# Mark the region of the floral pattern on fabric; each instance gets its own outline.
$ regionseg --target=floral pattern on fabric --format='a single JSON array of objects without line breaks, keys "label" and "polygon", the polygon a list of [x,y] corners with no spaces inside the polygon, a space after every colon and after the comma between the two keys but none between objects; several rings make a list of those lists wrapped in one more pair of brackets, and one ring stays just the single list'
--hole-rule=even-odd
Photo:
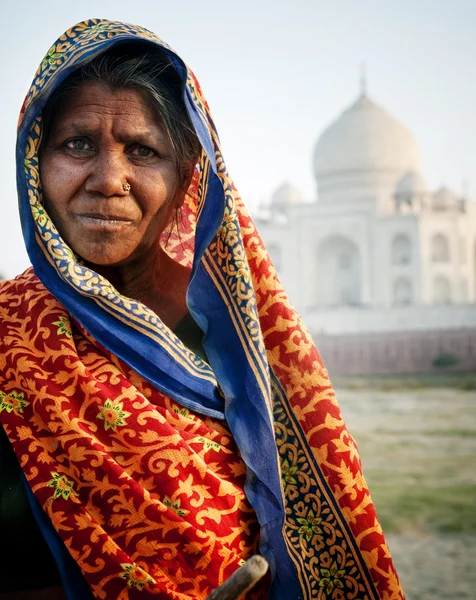
[{"label": "floral pattern on fabric", "polygon": [[30,404],[24,398],[24,392],[11,392],[7,394],[0,390],[0,413],[4,410],[9,413],[13,411],[20,415],[23,411],[23,408]]},{"label": "floral pattern on fabric", "polygon": [[129,564],[121,564],[123,571],[119,576],[127,581],[128,587],[132,588],[137,587],[137,589],[141,590],[149,584],[155,584],[156,582],[149,574],[136,564]]},{"label": "floral pattern on fabric", "polygon": [[[254,513],[244,495],[245,468],[226,424],[186,411],[151,387],[127,366],[93,343],[79,325],[73,328],[73,338],[55,336],[58,322],[67,315],[30,269],[22,278],[0,284],[0,334],[8,327],[13,337],[7,341],[0,335],[0,355],[4,361],[0,373],[0,385],[4,386],[6,374],[18,373],[18,380],[9,380],[10,395],[2,391],[2,401],[15,406],[2,421],[17,453],[23,457],[25,475],[37,498],[52,520],[64,542],[84,573],[96,598],[138,599],[148,592],[161,600],[177,597],[192,600],[204,599],[258,550],[259,530]],[[28,317],[34,327],[12,331]],[[30,370],[18,369],[18,361],[30,365]],[[49,331],[51,335],[39,336],[37,331]],[[17,304],[10,300],[16,297],[25,300]],[[262,588],[260,594],[249,598],[266,596]]]},{"label": "floral pattern on fabric", "polygon": [[166,496],[163,500],[163,505],[175,512],[178,516],[183,517],[187,515],[189,511],[184,509],[180,509],[181,500],[179,499],[174,502],[168,497]]},{"label": "floral pattern on fabric", "polygon": [[68,478],[55,472],[51,472],[52,478],[45,486],[54,488],[53,500],[55,500],[61,497],[65,500],[69,500],[71,494],[76,495],[78,494],[73,490],[73,481],[68,480]]},{"label": "floral pattern on fabric", "polygon": [[108,399],[104,402],[104,405],[99,407],[99,412],[96,417],[99,419],[104,420],[104,426],[105,430],[111,429],[115,431],[117,427],[121,427],[126,425],[127,419],[131,413],[123,410],[123,402],[113,402]]},{"label": "floral pattern on fabric", "polygon": [[58,329],[57,330],[58,335],[64,335],[69,338],[72,338],[72,333],[69,320],[67,317],[60,317],[58,321],[54,322],[53,325],[56,325]]}]

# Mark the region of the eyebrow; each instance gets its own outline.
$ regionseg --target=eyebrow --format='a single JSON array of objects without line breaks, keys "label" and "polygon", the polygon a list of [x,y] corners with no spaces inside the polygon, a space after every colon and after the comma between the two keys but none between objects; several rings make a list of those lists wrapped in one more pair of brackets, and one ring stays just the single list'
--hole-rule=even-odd
[{"label": "eyebrow", "polygon": [[[162,127],[158,124],[152,127],[144,127],[136,128],[132,131],[127,132],[127,131],[121,133],[118,137],[119,141],[124,142],[128,142],[139,139],[141,140],[156,141],[165,141],[167,138],[166,133]],[[63,126],[57,127],[53,127],[52,134],[55,136],[61,136],[67,134],[78,135],[82,135],[94,137],[100,129],[100,125],[96,126],[92,126],[82,121],[72,121]]]}]

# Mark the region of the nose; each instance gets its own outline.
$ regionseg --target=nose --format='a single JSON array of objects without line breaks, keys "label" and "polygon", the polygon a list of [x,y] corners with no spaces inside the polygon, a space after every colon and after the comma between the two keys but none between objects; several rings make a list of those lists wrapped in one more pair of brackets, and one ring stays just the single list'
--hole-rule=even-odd
[{"label": "nose", "polygon": [[86,181],[85,186],[86,191],[107,197],[118,196],[128,196],[129,190],[123,186],[128,182],[129,176],[129,172],[125,158],[118,152],[103,150],[91,164],[91,171]]}]

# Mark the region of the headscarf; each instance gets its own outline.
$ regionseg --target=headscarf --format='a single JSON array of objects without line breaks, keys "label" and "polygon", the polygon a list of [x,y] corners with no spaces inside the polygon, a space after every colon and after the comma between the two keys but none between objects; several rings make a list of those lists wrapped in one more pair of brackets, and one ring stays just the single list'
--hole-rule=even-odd
[{"label": "headscarf", "polygon": [[[245,492],[260,524],[260,551],[270,563],[273,578],[269,594],[270,599],[310,598],[403,599],[402,593],[362,472],[356,445],[346,429],[326,371],[307,330],[286,297],[265,248],[227,170],[216,128],[195,75],[169,46],[143,27],[94,18],[80,23],[65,32],[50,49],[38,69],[20,115],[17,148],[17,180],[22,227],[27,248],[36,276],[92,340],[136,373],[152,387],[184,409],[203,416],[226,421],[246,467]],[[186,199],[178,235],[172,237],[166,251],[192,271],[186,299],[189,311],[204,333],[203,342],[208,364],[186,348],[158,316],[140,302],[124,297],[102,276],[80,262],[58,232],[43,205],[38,153],[42,134],[42,109],[53,92],[72,72],[114,46],[133,41],[158,48],[169,58],[183,84],[183,100],[203,150]],[[3,380],[3,403],[16,404],[5,416],[20,419],[10,422],[10,431],[18,431],[24,398]],[[48,485],[74,499],[73,482],[56,474]]]}]

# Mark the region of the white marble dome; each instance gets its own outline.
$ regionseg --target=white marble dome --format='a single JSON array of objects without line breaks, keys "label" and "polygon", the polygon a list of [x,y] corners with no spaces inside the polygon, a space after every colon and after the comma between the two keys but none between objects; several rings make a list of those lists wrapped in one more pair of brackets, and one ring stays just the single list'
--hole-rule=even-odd
[{"label": "white marble dome", "polygon": [[302,195],[299,189],[286,182],[281,185],[276,189],[271,198],[271,207],[273,210],[282,211],[290,206],[302,203]]},{"label": "white marble dome", "polygon": [[318,180],[322,177],[350,171],[368,171],[389,170],[404,173],[411,171],[419,171],[421,162],[419,149],[415,138],[410,131],[387,111],[375,103],[367,95],[362,94],[355,103],[324,131],[317,142],[314,158],[315,173]]}]

